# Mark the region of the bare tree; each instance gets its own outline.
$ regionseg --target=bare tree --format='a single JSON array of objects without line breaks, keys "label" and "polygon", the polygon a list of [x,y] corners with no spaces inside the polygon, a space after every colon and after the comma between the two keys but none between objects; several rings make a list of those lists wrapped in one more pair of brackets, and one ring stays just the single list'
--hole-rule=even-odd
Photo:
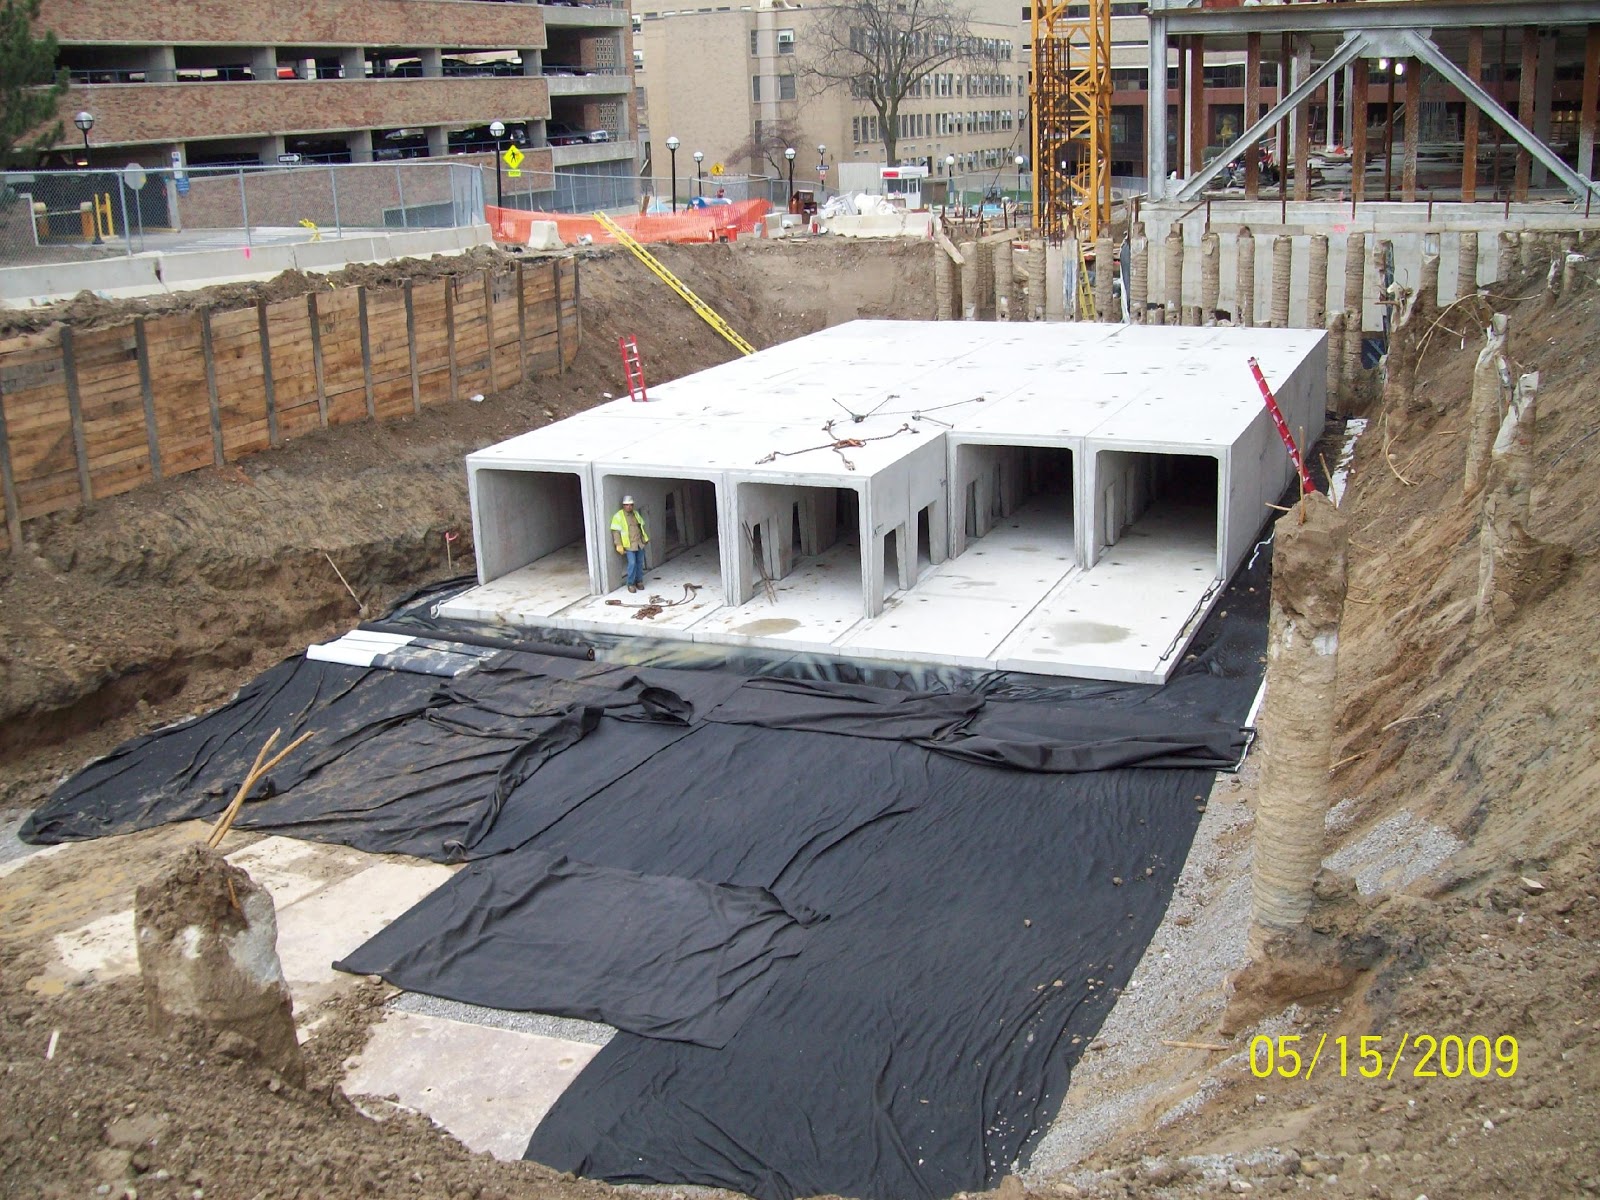
[{"label": "bare tree", "polygon": [[788,166],[784,154],[785,149],[808,144],[806,137],[791,119],[784,118],[772,124],[761,123],[755,132],[727,155],[729,163],[761,160],[770,165],[780,177]]},{"label": "bare tree", "polygon": [[808,41],[810,47],[797,72],[818,91],[847,86],[853,98],[869,103],[876,113],[888,163],[896,166],[900,107],[905,100],[920,88],[924,80],[944,66],[976,57],[978,46],[970,30],[970,14],[953,0],[839,0],[818,11]]}]

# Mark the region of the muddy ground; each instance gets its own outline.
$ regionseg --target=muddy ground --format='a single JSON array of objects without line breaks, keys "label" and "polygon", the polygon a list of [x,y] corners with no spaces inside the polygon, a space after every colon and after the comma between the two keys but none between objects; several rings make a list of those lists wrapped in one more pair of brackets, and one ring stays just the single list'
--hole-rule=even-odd
[{"label": "muddy ground", "polygon": [[[1600,545],[1600,290],[1546,303],[1533,276],[1504,290],[1517,369],[1542,371],[1533,534],[1572,548],[1572,567],[1491,637],[1471,635],[1479,556],[1477,507],[1460,501],[1470,375],[1485,313],[1447,312],[1419,372],[1418,407],[1362,440],[1346,505],[1354,521],[1350,596],[1341,643],[1335,782],[1341,802],[1330,850],[1399,826],[1397,856],[1425,856],[1423,828],[1451,851],[1405,884],[1361,892],[1330,875],[1312,923],[1346,968],[1337,985],[1318,997],[1266,996],[1263,1023],[1223,1034],[1209,1000],[1226,993],[1225,969],[1198,950],[1192,980],[1147,1035],[1225,1049],[1163,1048],[1148,1069],[1165,1091],[1129,1114],[1088,1157],[1028,1178],[1046,1194],[1171,1195],[1288,1191],[1384,1198],[1600,1195],[1600,896],[1596,836],[1600,823],[1600,649],[1592,635]],[[727,358],[732,351],[624,255],[598,254],[584,261],[584,347],[573,372],[406,422],[334,430],[220,471],[198,473],[28,526],[28,545],[0,566],[0,807],[26,808],[61,774],[134,732],[215,703],[256,670],[358,620],[359,610],[323,556],[336,562],[369,612],[415,584],[446,574],[444,533],[463,557],[470,546],[461,454],[620,391],[615,336],[638,333],[650,377],[679,375]],[[197,1041],[161,1041],[144,1033],[136,985],[120,982],[41,990],[53,928],[0,903],[0,1179],[7,1194],[183,1196],[462,1195],[592,1196],[606,1188],[472,1155],[419,1120],[369,1121],[332,1084],[380,997],[376,987],[352,988],[308,1040],[312,1083],[299,1090]],[[819,244],[670,248],[667,263],[758,345],[854,316],[931,316],[928,247]],[[1253,1076],[1245,1050],[1257,1029],[1306,1037],[1381,1035],[1391,1053],[1402,1036],[1517,1038],[1515,1074],[1417,1076],[1415,1051],[1392,1078]],[[43,857],[0,882],[0,890],[120,902],[185,831],[159,830],[103,843],[96,857]],[[1248,846],[1253,775],[1250,770],[1215,791],[1235,854],[1205,865],[1220,889]]]}]

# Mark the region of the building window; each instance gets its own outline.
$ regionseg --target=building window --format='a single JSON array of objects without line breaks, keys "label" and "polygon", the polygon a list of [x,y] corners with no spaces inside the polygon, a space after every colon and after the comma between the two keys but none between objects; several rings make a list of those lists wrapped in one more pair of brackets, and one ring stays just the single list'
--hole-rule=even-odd
[{"label": "building window", "polygon": [[752,77],[752,102],[761,102],[761,76],[756,75]]},{"label": "building window", "polygon": [[749,51],[752,56],[758,55],[758,31],[753,29],[749,31]]},{"label": "building window", "polygon": [[642,49],[635,49],[633,52],[633,63],[635,71],[644,71],[644,55]]},{"label": "building window", "polygon": [[777,40],[778,54],[793,54],[795,47],[795,34],[793,29],[778,29],[777,34]]},{"label": "building window", "polygon": [[791,74],[778,76],[778,99],[793,101],[796,97],[796,84],[795,77]]}]

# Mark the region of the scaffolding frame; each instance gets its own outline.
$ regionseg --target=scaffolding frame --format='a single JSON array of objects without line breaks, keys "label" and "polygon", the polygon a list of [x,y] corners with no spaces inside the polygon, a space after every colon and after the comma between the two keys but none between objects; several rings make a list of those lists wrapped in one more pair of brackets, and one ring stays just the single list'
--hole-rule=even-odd
[{"label": "scaffolding frame", "polygon": [[1065,0],[1051,0],[1033,5],[1031,29],[1034,59],[1033,104],[1034,221],[1047,240],[1057,241],[1067,236],[1095,239],[1109,226],[1111,210],[1111,0],[1089,0],[1085,16],[1069,16],[1073,6]]}]

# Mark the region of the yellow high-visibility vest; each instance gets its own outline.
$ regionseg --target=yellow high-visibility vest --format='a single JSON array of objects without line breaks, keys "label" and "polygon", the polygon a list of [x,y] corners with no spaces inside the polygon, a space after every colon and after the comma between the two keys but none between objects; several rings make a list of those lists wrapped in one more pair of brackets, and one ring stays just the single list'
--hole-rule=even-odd
[{"label": "yellow high-visibility vest", "polygon": [[[626,512],[619,508],[611,520],[610,527],[611,531],[619,536],[620,542],[624,551],[638,548],[631,545],[629,526]],[[636,509],[634,515],[638,525],[641,536],[641,544],[647,544],[650,540],[643,515]]]}]

